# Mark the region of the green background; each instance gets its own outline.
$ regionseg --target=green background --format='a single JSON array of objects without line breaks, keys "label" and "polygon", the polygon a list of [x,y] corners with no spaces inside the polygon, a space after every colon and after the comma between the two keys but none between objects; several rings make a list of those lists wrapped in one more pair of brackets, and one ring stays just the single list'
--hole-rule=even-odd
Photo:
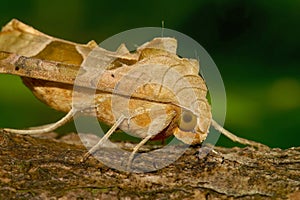
[{"label": "green background", "polygon": [[[176,30],[188,35],[198,41],[209,53],[217,65],[222,75],[227,93],[227,114],[225,127],[240,136],[262,142],[272,147],[286,148],[299,145],[300,103],[300,58],[299,54],[300,48],[300,1],[289,0],[283,1],[279,0],[267,1],[253,0],[249,1],[235,0],[226,1],[216,0],[194,1],[188,0],[175,2],[174,0],[162,1],[115,1],[67,0],[61,1],[57,0],[47,1],[29,0],[25,1],[2,1],[0,8],[0,26],[5,25],[11,18],[16,18],[50,35],[80,43],[85,43],[94,38],[98,43],[113,35],[126,30],[139,27],[160,27],[164,20],[164,27]],[[54,121],[60,118],[64,114],[53,110],[36,100],[28,89],[24,87],[18,77],[0,74],[0,127],[10,127],[19,128],[40,125]],[[217,144],[227,146],[236,145],[222,136]],[[72,130],[72,125],[58,129],[63,133]]]}]

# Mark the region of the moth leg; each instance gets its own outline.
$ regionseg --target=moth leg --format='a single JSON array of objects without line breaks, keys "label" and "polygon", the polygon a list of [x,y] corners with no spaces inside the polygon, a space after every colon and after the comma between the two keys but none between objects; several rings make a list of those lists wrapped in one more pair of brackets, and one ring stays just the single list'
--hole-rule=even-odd
[{"label": "moth leg", "polygon": [[124,115],[122,115],[109,130],[104,136],[105,137],[102,137],[96,145],[91,148],[88,152],[84,154],[83,159],[82,157],[81,162],[83,162],[91,155],[96,152],[99,148],[114,132],[118,127],[126,118]]},{"label": "moth leg", "polygon": [[32,127],[31,130],[24,130],[14,129],[4,128],[3,130],[6,132],[20,134],[38,134],[47,133],[53,131],[58,128],[62,126],[68,122],[71,121],[75,113],[73,109],[71,109],[65,116],[58,121],[54,123],[45,125],[43,126],[36,127]]},{"label": "moth leg", "polygon": [[254,141],[248,140],[244,138],[241,138],[237,136],[225,129],[215,121],[212,118],[212,126],[218,131],[222,134],[229,138],[231,140],[235,142],[237,142],[244,145],[248,145],[259,148],[269,148],[269,147],[265,145]]},{"label": "moth leg", "polygon": [[153,137],[153,135],[149,135],[143,139],[140,143],[135,146],[129,157],[127,164],[127,170],[130,170],[131,166],[133,160],[135,155],[142,146]]},{"label": "moth leg", "polygon": [[51,126],[56,123],[49,123],[51,124],[40,125],[42,126],[29,127],[28,130],[34,130],[43,129]]}]

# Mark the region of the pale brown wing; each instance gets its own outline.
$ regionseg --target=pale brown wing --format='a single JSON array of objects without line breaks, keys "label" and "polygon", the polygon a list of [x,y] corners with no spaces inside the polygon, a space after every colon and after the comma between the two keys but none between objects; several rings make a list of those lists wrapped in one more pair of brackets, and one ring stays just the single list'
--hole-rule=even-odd
[{"label": "pale brown wing", "polygon": [[[102,48],[98,47],[96,43],[92,41],[87,44],[78,44],[52,37],[42,33],[14,19],[5,26],[0,33],[0,73],[7,73],[37,79],[69,84],[73,85],[75,80],[77,85],[84,87],[92,88],[106,92],[114,92],[122,95],[134,97],[141,99],[159,102],[178,104],[178,96],[187,100],[181,100],[187,104],[183,106],[188,107],[189,102],[185,102],[190,98],[184,92],[192,89],[197,98],[201,99],[205,99],[207,90],[204,81],[198,74],[199,69],[198,62],[191,59],[180,58],[176,55],[177,41],[173,38],[156,38],[140,46],[135,53],[129,53],[125,46],[121,45],[119,49],[115,52],[108,51]],[[143,87],[136,88],[133,92],[130,88],[136,87],[137,83],[142,84],[141,79],[150,82]],[[147,67],[154,65],[159,65],[154,69],[144,69],[146,65]],[[122,83],[123,87],[115,88]]]}]

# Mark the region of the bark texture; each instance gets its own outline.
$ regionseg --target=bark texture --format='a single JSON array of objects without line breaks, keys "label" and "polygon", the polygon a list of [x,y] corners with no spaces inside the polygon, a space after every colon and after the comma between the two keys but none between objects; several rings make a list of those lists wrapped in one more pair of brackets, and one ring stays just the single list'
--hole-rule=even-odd
[{"label": "bark texture", "polygon": [[[109,168],[91,156],[86,162],[81,163],[80,159],[87,150],[80,143],[77,136],[73,134],[59,140],[51,138],[45,138],[11,134],[0,132],[0,199],[295,199],[300,199],[300,147],[296,147],[285,150],[277,149],[256,150],[250,147],[242,148],[230,148],[214,147],[214,151],[209,151],[209,147],[189,147],[180,158],[170,165],[154,172],[144,173],[128,173]],[[119,151],[112,148],[102,148],[100,154],[104,155],[109,152],[112,159],[120,159]],[[165,151],[178,151],[181,147],[176,146]],[[146,145],[143,150],[152,149],[155,147]],[[140,162],[139,167],[150,164]],[[123,143],[124,148],[128,148],[128,144]],[[163,162],[163,159],[156,162]]]}]

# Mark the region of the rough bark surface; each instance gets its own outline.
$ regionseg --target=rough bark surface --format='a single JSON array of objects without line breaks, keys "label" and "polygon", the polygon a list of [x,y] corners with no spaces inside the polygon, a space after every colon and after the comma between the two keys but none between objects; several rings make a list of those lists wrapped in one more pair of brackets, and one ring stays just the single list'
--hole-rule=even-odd
[{"label": "rough bark surface", "polygon": [[[216,147],[206,155],[207,147],[191,147],[174,163],[157,171],[149,173],[130,173],[122,172],[107,167],[92,157],[82,164],[79,160],[86,151],[85,147],[78,142],[78,137],[74,134],[62,139],[44,138],[11,134],[0,132],[0,199],[296,199],[300,199],[300,147],[291,148],[286,150],[277,149],[257,150],[249,147],[243,148],[228,148]],[[106,152],[115,153],[113,148],[105,148],[100,150],[102,155]],[[181,147],[174,147],[174,151]],[[144,148],[153,148],[151,145]],[[117,150],[115,159],[118,159]],[[76,142],[70,145],[70,141]]]}]

